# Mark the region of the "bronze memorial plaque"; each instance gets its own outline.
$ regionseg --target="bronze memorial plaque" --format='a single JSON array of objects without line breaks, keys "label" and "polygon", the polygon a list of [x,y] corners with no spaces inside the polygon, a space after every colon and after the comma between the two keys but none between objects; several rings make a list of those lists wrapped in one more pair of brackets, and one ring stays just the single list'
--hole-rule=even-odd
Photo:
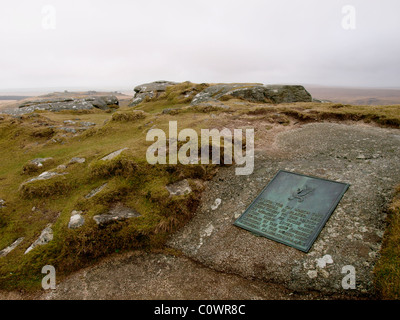
[{"label": "bronze memorial plaque", "polygon": [[347,184],[285,171],[280,171],[243,214],[234,224],[237,226],[267,238],[300,250],[304,252],[308,252],[343,196],[349,187]]}]

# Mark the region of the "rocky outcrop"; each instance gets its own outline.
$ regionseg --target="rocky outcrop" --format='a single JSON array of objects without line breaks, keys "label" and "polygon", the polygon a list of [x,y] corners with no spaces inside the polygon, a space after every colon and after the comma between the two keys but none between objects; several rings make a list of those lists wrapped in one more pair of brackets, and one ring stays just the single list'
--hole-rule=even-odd
[{"label": "rocky outcrop", "polygon": [[22,113],[28,113],[33,112],[39,110],[44,110],[51,111],[55,112],[65,110],[90,110],[95,108],[103,110],[108,110],[112,106],[118,106],[120,101],[114,96],[101,96],[99,97],[91,97],[79,99],[80,98],[58,98],[45,100],[31,101],[25,102],[19,106]]},{"label": "rocky outcrop", "polygon": [[213,85],[205,89],[196,95],[193,99],[191,103],[193,105],[198,105],[204,102],[214,101],[218,101],[223,96],[234,90],[241,88],[252,88],[258,86],[262,86],[262,84],[256,84],[236,83],[231,84],[221,84]]},{"label": "rocky outcrop", "polygon": [[130,104],[130,106],[135,106],[141,103],[142,102],[147,98],[151,99],[156,98],[161,94],[164,93],[167,87],[173,85],[177,84],[176,82],[166,81],[156,81],[154,82],[140,85],[134,88],[135,94],[135,95],[133,99]]},{"label": "rocky outcrop", "polygon": [[198,105],[205,102],[212,101],[224,101],[233,98],[241,99],[246,101],[258,103],[272,103],[277,104],[282,103],[305,102],[312,102],[312,97],[303,86],[297,85],[273,85],[251,84],[218,84],[207,88],[195,96],[192,101],[191,105]]},{"label": "rocky outcrop", "polygon": [[[258,83],[233,83],[229,84],[216,84],[214,85],[202,84],[204,87],[193,92],[194,97],[191,102],[192,106],[197,106],[203,103],[211,102],[224,101],[234,98],[256,103],[270,103],[274,104],[300,102],[312,102],[312,96],[303,86],[297,85],[266,85]],[[178,83],[167,81],[156,81],[156,82],[145,84],[138,86],[134,89],[136,93],[129,106],[136,106],[147,99],[156,99],[165,92],[167,87],[178,84]],[[191,93],[183,92],[184,97],[190,97]]]}]

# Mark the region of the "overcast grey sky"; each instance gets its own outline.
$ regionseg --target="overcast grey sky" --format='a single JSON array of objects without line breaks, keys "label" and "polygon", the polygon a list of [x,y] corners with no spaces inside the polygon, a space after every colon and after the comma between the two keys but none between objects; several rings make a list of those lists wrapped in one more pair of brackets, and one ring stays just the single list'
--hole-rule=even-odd
[{"label": "overcast grey sky", "polygon": [[[216,0],[44,0],[0,0],[0,89],[53,87],[130,88],[138,84],[162,79],[175,81],[210,82],[245,82],[309,84],[354,86],[400,87],[400,1],[396,0]],[[355,8],[355,20],[349,11],[341,12],[346,4]],[[355,21],[355,29],[343,28],[343,20],[346,26],[353,26]]]}]

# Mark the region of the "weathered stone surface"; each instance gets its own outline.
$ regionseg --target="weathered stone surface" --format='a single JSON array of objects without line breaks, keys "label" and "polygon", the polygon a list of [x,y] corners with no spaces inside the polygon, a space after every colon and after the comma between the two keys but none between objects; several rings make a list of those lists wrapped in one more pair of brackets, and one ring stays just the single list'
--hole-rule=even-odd
[{"label": "weathered stone surface", "polygon": [[233,97],[251,102],[262,103],[277,103],[304,102],[312,102],[312,97],[305,89],[303,86],[295,85],[273,85],[251,84],[220,84],[208,87],[194,97],[191,104],[196,105],[209,101],[215,101],[227,99]]},{"label": "weathered stone surface", "polygon": [[98,225],[103,225],[109,223],[113,221],[117,221],[124,220],[132,218],[140,217],[141,215],[137,212],[127,207],[120,203],[118,203],[112,207],[108,214],[98,215],[93,218]]},{"label": "weathered stone surface", "polygon": [[119,150],[118,150],[106,156],[101,159],[103,161],[107,161],[112,160],[117,157],[124,151],[128,149],[129,148],[124,148]]},{"label": "weathered stone surface", "polygon": [[312,97],[310,93],[302,86],[298,85],[264,85],[266,98],[270,100],[274,103],[282,103],[303,102],[312,102]]},{"label": "weathered stone surface", "polygon": [[186,195],[192,192],[192,190],[187,180],[186,179],[179,182],[166,186],[166,187],[170,194],[170,196],[177,196]]},{"label": "weathered stone surface", "polygon": [[[233,168],[222,168],[214,179],[215,183],[209,184],[202,197],[202,204],[193,220],[169,240],[169,245],[182,251],[185,255],[213,269],[246,277],[284,285],[291,290],[301,292],[316,291],[329,294],[360,295],[373,295],[373,269],[378,259],[385,227],[385,208],[391,201],[396,185],[400,179],[400,130],[376,128],[369,126],[348,125],[323,123],[304,125],[297,129],[285,131],[273,138],[274,144],[256,143],[255,169],[251,176],[236,176]],[[239,217],[280,169],[347,183],[351,185],[308,254],[251,233],[233,226],[233,222]],[[357,289],[350,292],[343,289],[341,283],[344,276],[342,268],[349,265],[356,269]],[[209,210],[217,197],[223,200],[217,211]],[[357,160],[361,153],[381,156],[365,160]]]},{"label": "weathered stone surface", "polygon": [[14,250],[24,239],[23,237],[16,240],[16,241],[9,246],[0,251],[0,258],[3,257],[7,256],[10,252]]},{"label": "weathered stone surface", "polygon": [[95,196],[103,190],[108,184],[107,183],[93,190],[87,195],[84,197],[87,199],[89,199]]},{"label": "weathered stone surface", "polygon": [[24,254],[26,254],[28,253],[38,246],[46,245],[47,244],[51,241],[53,240],[53,231],[51,227],[51,225],[48,225],[42,232],[38,239],[26,250]]},{"label": "weathered stone surface", "polygon": [[73,164],[77,163],[82,164],[86,162],[86,159],[84,158],[75,157],[73,158],[69,161],[69,164]]},{"label": "weathered stone surface", "polygon": [[57,285],[57,289],[45,292],[37,299],[52,300],[107,300],[111,299],[130,300],[159,300],[182,299],[207,300],[211,299],[222,300],[230,300],[234,299],[241,300],[296,299],[296,295],[290,295],[291,292],[280,286],[270,284],[260,281],[252,281],[233,274],[224,274],[202,266],[183,256],[176,256],[150,253],[146,253],[135,250],[101,262],[94,267],[82,270],[72,275]]},{"label": "weathered stone surface", "polygon": [[77,229],[83,226],[85,222],[85,220],[83,216],[82,215],[83,212],[81,211],[72,211],[70,220],[68,226],[69,229]]},{"label": "weathered stone surface", "polygon": [[75,100],[72,98],[53,98],[51,99],[45,99],[34,101],[26,101],[19,105],[19,108],[22,108],[37,105],[47,103],[60,103],[71,102]]},{"label": "weathered stone surface", "polygon": [[173,85],[177,84],[176,82],[166,81],[156,81],[154,82],[140,85],[134,88],[135,94],[135,95],[130,104],[130,106],[135,106],[141,103],[142,102],[147,98],[156,98],[165,91],[167,87]]}]

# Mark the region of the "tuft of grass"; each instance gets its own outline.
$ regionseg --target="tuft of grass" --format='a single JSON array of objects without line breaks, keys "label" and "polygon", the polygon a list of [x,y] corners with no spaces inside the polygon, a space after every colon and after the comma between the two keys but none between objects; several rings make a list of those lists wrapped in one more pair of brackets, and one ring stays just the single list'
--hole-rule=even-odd
[{"label": "tuft of grass", "polygon": [[91,175],[94,177],[108,178],[114,176],[118,176],[129,177],[133,175],[138,172],[138,164],[133,160],[120,156],[109,161],[98,160],[91,164],[90,168],[91,170]]},{"label": "tuft of grass", "polygon": [[34,138],[45,138],[49,139],[55,135],[56,133],[56,131],[52,128],[41,128],[33,131],[30,135]]},{"label": "tuft of grass", "polygon": [[56,162],[52,159],[47,159],[40,168],[37,164],[33,163],[30,161],[24,165],[22,169],[22,173],[25,175],[39,174],[39,173],[43,172],[52,167],[54,167],[55,163]]},{"label": "tuft of grass", "polygon": [[111,121],[118,122],[131,122],[142,119],[146,118],[146,114],[144,111],[138,110],[132,110],[134,111],[122,112],[117,112],[112,115],[112,117]]},{"label": "tuft of grass", "polygon": [[400,185],[397,189],[397,193],[389,209],[388,224],[389,224],[385,234],[383,245],[381,252],[381,256],[374,270],[375,278],[375,286],[379,295],[380,295],[382,299],[389,300],[400,300]]},{"label": "tuft of grass", "polygon": [[291,106],[284,105],[276,107],[278,111],[286,115],[305,122],[330,120],[339,121],[363,121],[367,123],[373,122],[386,127],[391,127],[400,128],[400,105],[386,106],[357,106],[325,103],[321,104],[315,103],[297,103],[295,108]]},{"label": "tuft of grass", "polygon": [[63,195],[64,196],[68,195],[71,190],[72,190],[73,186],[71,182],[67,177],[63,176],[57,176],[47,180],[40,180],[32,182],[22,184],[20,188],[20,192],[22,197],[26,199],[42,198],[55,196],[59,196]]},{"label": "tuft of grass", "polygon": [[203,113],[208,113],[222,111],[226,111],[226,108],[222,107],[222,106],[207,104],[200,104],[200,105],[189,107],[191,108],[187,108],[191,111]]}]

